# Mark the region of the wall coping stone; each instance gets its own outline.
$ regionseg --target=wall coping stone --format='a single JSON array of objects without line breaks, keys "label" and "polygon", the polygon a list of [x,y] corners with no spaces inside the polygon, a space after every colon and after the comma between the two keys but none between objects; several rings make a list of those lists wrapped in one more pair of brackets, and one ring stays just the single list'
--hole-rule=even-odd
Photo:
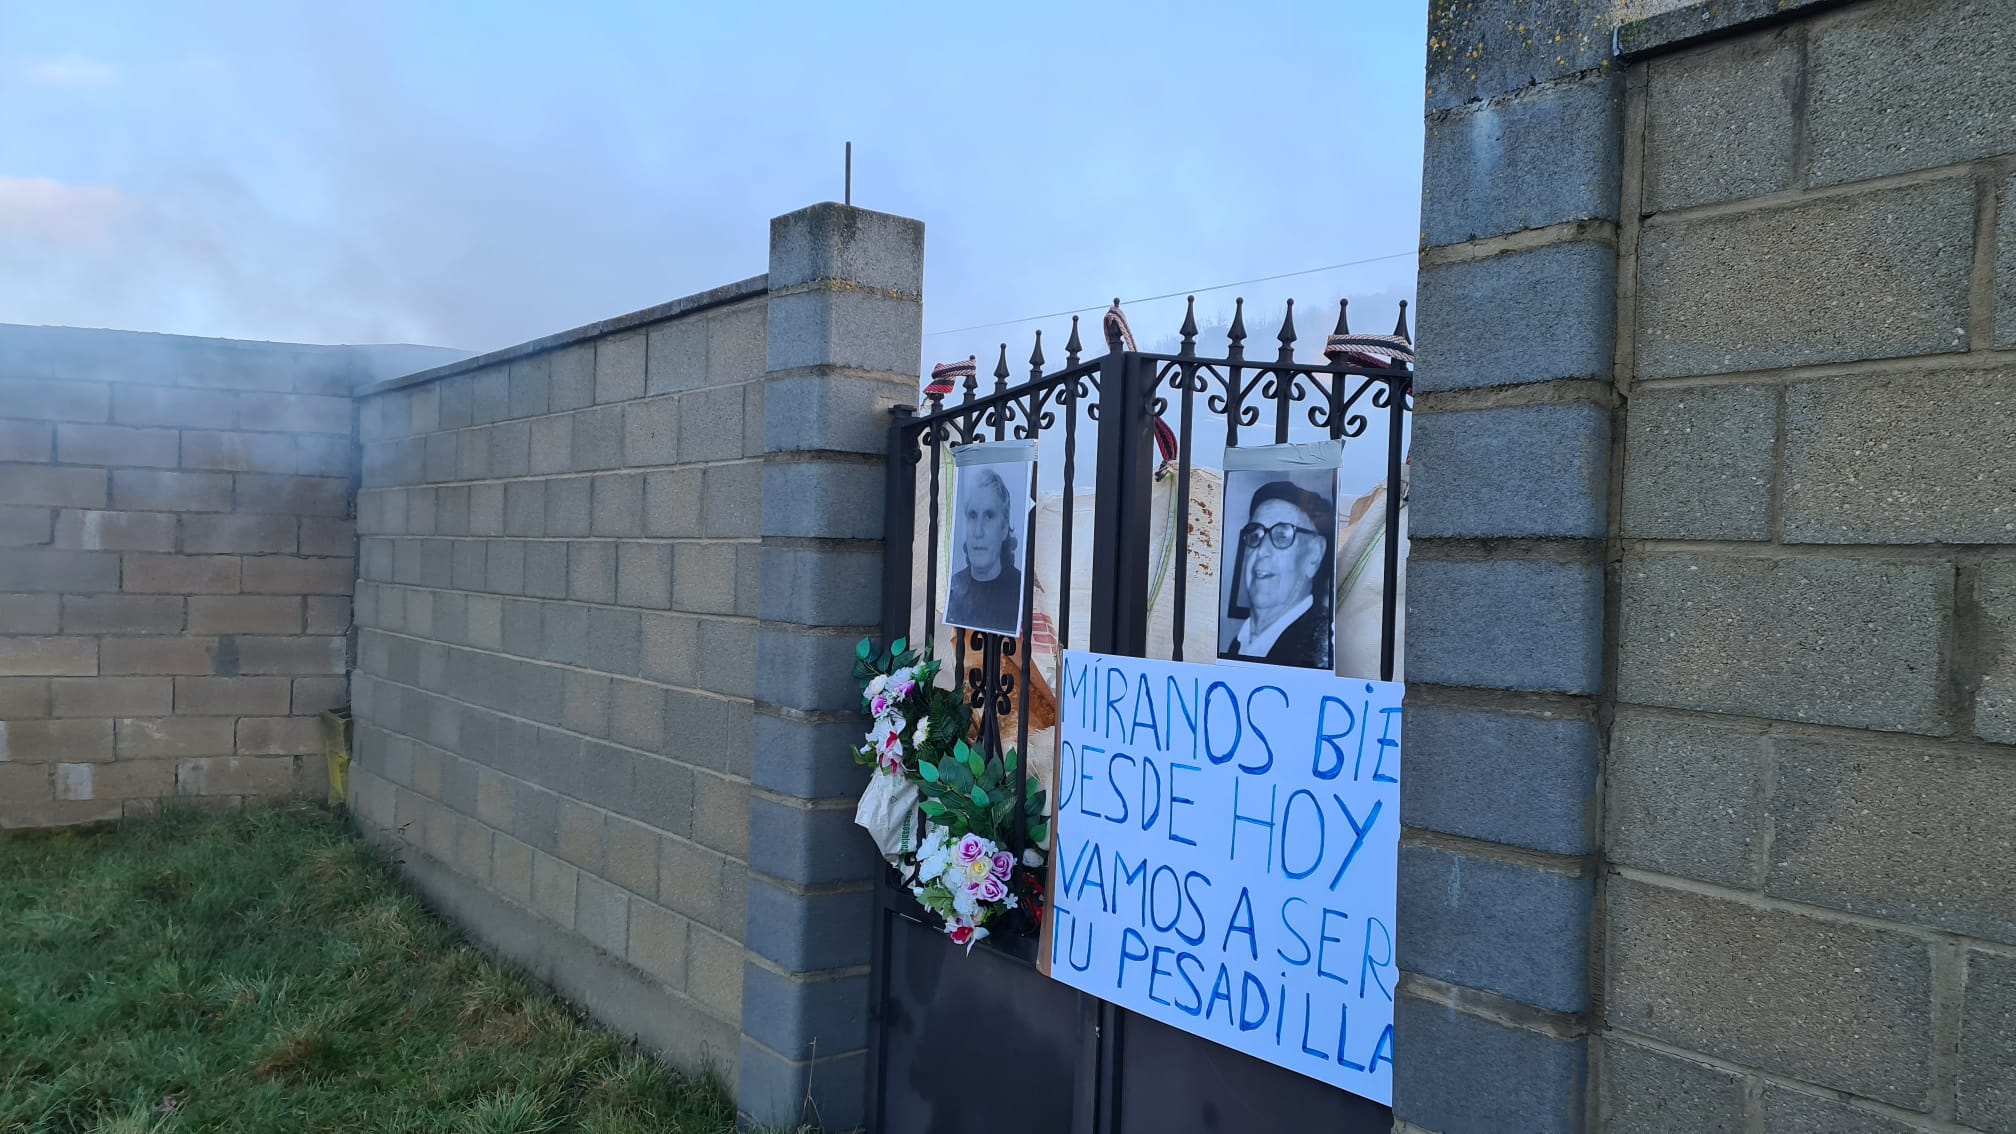
[{"label": "wall coping stone", "polygon": [[768,274],[759,275],[625,314],[608,318],[440,366],[393,378],[360,388],[355,397],[362,398],[419,385],[585,341],[764,295],[768,292]]},{"label": "wall coping stone", "polygon": [[1828,8],[1838,7],[1852,0],[1696,0],[1675,9],[1621,24],[1613,33],[1613,53],[1620,58],[1631,61],[1797,19],[1809,18]]}]

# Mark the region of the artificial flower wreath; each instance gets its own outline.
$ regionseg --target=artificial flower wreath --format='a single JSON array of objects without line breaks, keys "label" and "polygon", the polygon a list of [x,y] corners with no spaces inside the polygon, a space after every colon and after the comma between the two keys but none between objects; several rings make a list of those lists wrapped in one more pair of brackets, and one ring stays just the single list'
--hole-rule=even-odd
[{"label": "artificial flower wreath", "polygon": [[997,758],[987,758],[969,740],[974,725],[971,710],[958,692],[936,686],[940,663],[900,639],[882,651],[864,639],[857,648],[854,677],[864,682],[862,707],[874,723],[854,755],[857,762],[875,768],[856,814],[857,822],[868,830],[918,902],[940,918],[953,942],[968,946],[990,935],[990,923],[1032,936],[1041,919],[1040,847],[1048,838],[1045,792],[1032,777],[1020,793],[1030,847],[1019,864],[1008,849],[1016,819],[1018,754],[1011,748]]}]

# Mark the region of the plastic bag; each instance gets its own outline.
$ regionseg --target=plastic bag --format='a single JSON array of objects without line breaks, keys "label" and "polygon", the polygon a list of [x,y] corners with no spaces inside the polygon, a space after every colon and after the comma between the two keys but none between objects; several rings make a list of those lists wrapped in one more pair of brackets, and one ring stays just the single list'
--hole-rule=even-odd
[{"label": "plastic bag", "polygon": [[870,833],[883,856],[894,866],[900,866],[902,857],[915,851],[921,840],[917,819],[920,793],[916,784],[900,775],[878,770],[871,778],[857,807],[855,822]]}]

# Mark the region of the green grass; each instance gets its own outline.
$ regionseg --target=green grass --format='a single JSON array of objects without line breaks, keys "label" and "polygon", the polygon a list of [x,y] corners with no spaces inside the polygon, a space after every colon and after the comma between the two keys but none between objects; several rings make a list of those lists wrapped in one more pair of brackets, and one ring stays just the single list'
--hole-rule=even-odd
[{"label": "green grass", "polygon": [[722,1132],[734,1129],[734,1108],[711,1078],[685,1078],[581,1019],[563,1003],[481,956],[430,914],[346,826],[321,809],[299,806],[216,813],[179,812],[90,831],[0,836],[0,1132],[158,1134],[175,1132],[440,1131],[455,1134]]}]

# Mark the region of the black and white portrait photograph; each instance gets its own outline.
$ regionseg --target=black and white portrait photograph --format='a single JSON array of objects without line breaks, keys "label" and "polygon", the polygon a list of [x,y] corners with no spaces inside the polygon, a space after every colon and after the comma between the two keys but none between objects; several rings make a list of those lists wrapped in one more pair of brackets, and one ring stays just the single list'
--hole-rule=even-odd
[{"label": "black and white portrait photograph", "polygon": [[951,530],[951,571],[943,620],[949,625],[1009,636],[1020,635],[1025,591],[1026,539],[1034,459],[1033,445],[1010,442],[971,446],[955,451],[954,508]]},{"label": "black and white portrait photograph", "polygon": [[1323,459],[1304,452],[1309,446],[1279,446],[1282,455],[1227,452],[1222,553],[1229,561],[1220,565],[1221,611],[1218,656],[1224,660],[1330,670],[1333,664],[1333,600],[1336,467],[1306,467]]}]

